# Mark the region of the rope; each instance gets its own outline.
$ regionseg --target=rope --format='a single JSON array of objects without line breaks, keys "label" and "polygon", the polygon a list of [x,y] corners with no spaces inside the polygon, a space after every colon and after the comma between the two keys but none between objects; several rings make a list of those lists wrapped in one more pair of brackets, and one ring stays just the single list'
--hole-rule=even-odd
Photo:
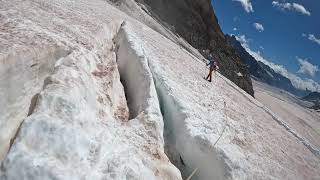
[{"label": "rope", "polygon": [[[224,108],[225,122],[224,128],[223,128],[222,132],[221,132],[219,137],[214,144],[213,147],[215,147],[215,146],[219,141],[224,133],[227,126],[227,119],[228,117],[226,111],[226,103],[224,100]],[[198,170],[198,168],[194,169],[194,170],[186,180],[191,180],[191,179]]]},{"label": "rope", "polygon": [[191,179],[197,171],[198,169],[197,167],[186,180],[191,180]]},{"label": "rope", "polygon": [[226,113],[226,103],[224,100],[224,110],[225,120],[225,124],[223,129],[222,132],[221,132],[219,137],[216,141],[213,146],[215,147],[215,146],[219,141],[224,133],[227,126],[227,117],[228,117]]}]

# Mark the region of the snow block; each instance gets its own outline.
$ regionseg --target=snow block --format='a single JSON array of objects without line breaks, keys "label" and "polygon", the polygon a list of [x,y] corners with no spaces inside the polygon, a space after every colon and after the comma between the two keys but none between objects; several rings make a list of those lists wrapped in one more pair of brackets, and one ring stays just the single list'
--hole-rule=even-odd
[{"label": "snow block", "polygon": [[32,48],[19,52],[13,52],[0,56],[0,130],[0,159],[1,161],[6,154],[22,121],[28,116],[29,109],[32,104],[32,97],[41,91],[44,79],[53,71],[55,62],[71,53],[66,47],[59,46],[55,44],[48,44],[41,47],[32,49]]},{"label": "snow block", "polygon": [[[163,118],[160,110],[158,97],[153,78],[152,73],[149,67],[148,60],[144,53],[144,48],[138,44],[140,40],[135,38],[128,26],[124,23],[115,40],[117,47],[117,61],[122,82],[124,86],[130,114],[130,118],[129,123],[132,125],[142,124],[148,133],[145,137],[147,139],[154,139],[160,147],[158,148],[159,158],[168,160],[164,152],[164,142],[163,135],[164,127]],[[166,173],[171,174],[169,179],[181,179],[180,172],[170,163],[166,167],[162,165],[161,166],[166,168],[159,171],[166,175]]]}]

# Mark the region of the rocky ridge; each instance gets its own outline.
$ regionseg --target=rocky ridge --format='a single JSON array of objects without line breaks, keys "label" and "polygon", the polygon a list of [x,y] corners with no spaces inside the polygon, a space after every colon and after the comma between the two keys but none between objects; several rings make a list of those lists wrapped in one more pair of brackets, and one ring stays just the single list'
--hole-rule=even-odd
[{"label": "rocky ridge", "polygon": [[[215,15],[213,9],[212,1],[208,0],[173,0],[169,1],[163,0],[135,0],[147,11],[164,26],[183,38],[206,57],[207,54],[202,52],[208,50],[218,56],[220,61],[220,69],[221,73],[248,93],[254,97],[254,94],[249,72],[246,66],[240,61],[240,57],[237,55],[232,47],[228,45],[224,35],[218,23],[218,20]],[[118,3],[125,3],[124,1],[118,0]],[[238,76],[240,72],[242,76]]]},{"label": "rocky ridge", "polygon": [[313,103],[312,107],[311,108],[316,110],[320,110],[320,93],[318,92],[312,92],[307,95],[301,98],[303,100],[308,101]]},{"label": "rocky ridge", "polygon": [[276,72],[270,67],[262,62],[258,61],[247,52],[246,50],[236,38],[234,35],[228,35],[224,36],[226,37],[228,44],[232,46],[236,51],[236,53],[240,56],[241,60],[248,68],[251,75],[258,80],[268,84],[275,87],[282,89],[300,97],[305,95],[309,92],[308,91],[295,88],[290,80],[282,75]]}]

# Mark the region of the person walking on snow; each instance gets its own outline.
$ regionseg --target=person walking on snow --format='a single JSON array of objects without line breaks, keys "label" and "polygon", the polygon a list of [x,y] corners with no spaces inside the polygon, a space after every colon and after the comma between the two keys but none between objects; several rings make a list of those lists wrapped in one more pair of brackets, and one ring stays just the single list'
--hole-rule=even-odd
[{"label": "person walking on snow", "polygon": [[216,60],[215,60],[211,54],[210,53],[208,57],[209,63],[205,65],[208,66],[209,66],[209,73],[207,77],[206,76],[206,81],[207,79],[210,83],[212,80],[212,72],[217,70],[218,69],[218,65]]}]

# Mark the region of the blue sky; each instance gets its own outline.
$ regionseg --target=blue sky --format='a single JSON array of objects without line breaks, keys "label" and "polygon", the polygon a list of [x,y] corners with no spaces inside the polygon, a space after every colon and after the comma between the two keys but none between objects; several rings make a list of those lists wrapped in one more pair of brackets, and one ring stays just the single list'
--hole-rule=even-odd
[{"label": "blue sky", "polygon": [[220,25],[224,33],[232,34],[236,35],[249,52],[258,60],[262,61],[272,67],[278,72],[284,75],[290,79],[296,87],[303,89],[307,88],[316,91],[320,91],[320,0],[280,0],[276,1],[268,0],[212,0],[214,9]]}]

